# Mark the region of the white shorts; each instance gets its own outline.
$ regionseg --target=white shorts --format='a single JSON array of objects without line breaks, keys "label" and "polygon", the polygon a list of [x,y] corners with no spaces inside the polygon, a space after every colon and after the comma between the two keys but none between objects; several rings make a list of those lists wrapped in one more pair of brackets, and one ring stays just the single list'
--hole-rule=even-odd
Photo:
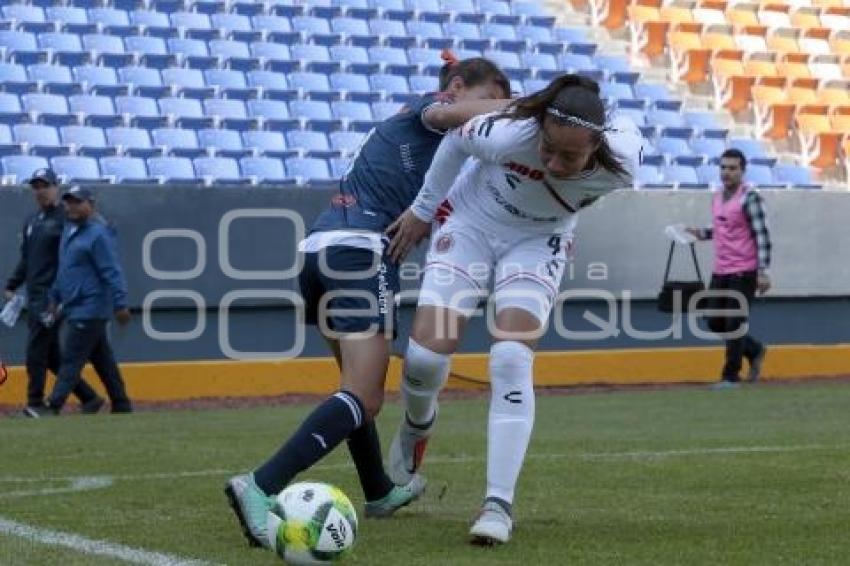
[{"label": "white shorts", "polygon": [[507,307],[519,308],[531,313],[545,326],[557,296],[573,240],[567,235],[535,235],[507,240],[488,230],[470,225],[453,215],[433,233],[420,291],[419,304],[451,308],[467,317],[474,316],[481,298],[486,298],[491,276],[493,280],[493,300],[496,314]]}]

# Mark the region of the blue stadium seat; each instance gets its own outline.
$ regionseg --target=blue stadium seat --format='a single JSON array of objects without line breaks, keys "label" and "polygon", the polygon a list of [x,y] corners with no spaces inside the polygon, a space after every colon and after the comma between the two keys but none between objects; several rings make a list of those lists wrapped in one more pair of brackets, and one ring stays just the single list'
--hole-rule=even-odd
[{"label": "blue stadium seat", "polygon": [[512,41],[518,39],[516,33],[516,28],[508,25],[495,23],[486,23],[481,26],[481,35],[486,38],[489,38],[493,40],[505,40]]},{"label": "blue stadium seat", "polygon": [[508,3],[500,0],[478,0],[478,9],[483,13],[491,15],[510,15],[510,7]]},{"label": "blue stadium seat", "polygon": [[192,98],[170,97],[166,97],[159,100],[159,108],[161,113],[176,118],[199,118],[204,117],[203,108],[200,101]]},{"label": "blue stadium seat", "polygon": [[603,70],[609,75],[619,72],[627,72],[631,71],[631,67],[626,56],[618,55],[595,55],[593,60],[596,67]]},{"label": "blue stadium seat", "polygon": [[289,18],[271,15],[260,14],[253,17],[252,20],[252,25],[253,29],[268,32],[280,32],[284,33],[293,31]]},{"label": "blue stadium seat", "polygon": [[2,165],[2,171],[4,175],[14,177],[16,183],[21,183],[30,178],[35,170],[48,167],[48,162],[45,158],[41,157],[25,155],[12,155],[0,158],[0,165]]},{"label": "blue stadium seat", "polygon": [[524,53],[521,57],[522,65],[527,68],[554,71],[558,69],[557,61],[553,55],[545,53]]},{"label": "blue stadium seat", "polygon": [[243,119],[247,117],[247,112],[244,102],[240,100],[228,99],[208,99],[204,101],[205,114],[208,116],[217,116],[221,118],[228,118]]},{"label": "blue stadium seat", "polygon": [[148,178],[147,168],[144,160],[137,158],[112,156],[100,158],[100,169],[103,176],[108,177],[114,177],[116,182],[131,181],[139,182]]},{"label": "blue stadium seat", "polygon": [[16,20],[20,22],[45,22],[45,15],[43,9],[39,7],[19,4],[14,4],[3,7],[3,13],[4,19],[11,20]]},{"label": "blue stadium seat", "polygon": [[374,35],[380,36],[399,37],[407,36],[407,31],[403,23],[397,20],[379,19],[373,19],[368,22],[370,32]]},{"label": "blue stadium seat", "polygon": [[60,144],[58,133],[55,127],[39,124],[18,124],[13,127],[15,141],[18,143],[26,143],[37,146],[59,146]]},{"label": "blue stadium seat", "polygon": [[165,123],[167,117],[162,115],[155,99],[151,98],[134,96],[119,96],[115,98],[115,103],[118,114],[127,115],[131,124],[142,127],[148,128],[157,127]]},{"label": "blue stadium seat", "polygon": [[293,117],[314,120],[331,120],[333,117],[329,104],[323,101],[307,100],[296,100],[289,103],[290,113]]},{"label": "blue stadium seat", "polygon": [[105,134],[101,128],[88,126],[64,126],[60,131],[63,144],[89,148],[102,148],[107,147]]},{"label": "blue stadium seat", "polygon": [[157,87],[162,85],[162,80],[159,70],[136,66],[130,66],[119,69],[118,73],[120,81],[125,84],[133,84],[134,86]]},{"label": "blue stadium seat", "polygon": [[370,76],[370,84],[373,89],[377,91],[383,91],[389,94],[402,93],[410,93],[407,80],[403,77],[394,75],[380,74]]},{"label": "blue stadium seat", "polygon": [[535,2],[515,1],[511,3],[511,10],[512,14],[526,16],[544,16],[548,15],[545,8],[542,5]]},{"label": "blue stadium seat", "polygon": [[657,184],[662,182],[663,178],[658,168],[654,166],[645,165],[641,165],[638,170],[636,180],[639,185],[650,184]]},{"label": "blue stadium seat", "polygon": [[697,184],[699,181],[696,170],[692,167],[674,165],[665,168],[663,172],[663,181],[667,183],[686,183]]},{"label": "blue stadium seat", "polygon": [[71,156],[59,156],[51,159],[51,166],[60,178],[64,178],[69,182],[78,181],[95,180],[101,178],[100,172],[97,160],[91,157]]},{"label": "blue stadium seat", "polygon": [[454,37],[458,39],[481,39],[480,28],[475,24],[459,22],[450,22],[443,25],[444,35],[447,37]]},{"label": "blue stadium seat", "polygon": [[408,35],[421,38],[444,38],[443,30],[439,24],[432,22],[419,21],[415,20],[406,22]]},{"label": "blue stadium seat", "polygon": [[205,14],[194,12],[185,12],[181,11],[170,14],[171,25],[177,28],[200,29],[211,29],[210,17]]},{"label": "blue stadium seat", "polygon": [[724,126],[719,122],[715,113],[710,111],[689,111],[684,113],[685,121],[688,126],[705,130],[708,129],[720,129]]},{"label": "blue stadium seat", "polygon": [[334,118],[344,119],[354,121],[367,121],[371,122],[373,119],[371,109],[368,103],[348,101],[336,101],[331,104],[332,113]]},{"label": "blue stadium seat", "polygon": [[242,143],[242,139],[239,132],[233,130],[219,129],[203,129],[198,132],[199,143],[202,148],[215,150],[216,154],[223,154],[233,156],[235,152],[240,157],[244,156],[246,152],[243,147]]},{"label": "blue stadium seat", "polygon": [[35,35],[30,33],[20,31],[2,30],[0,33],[0,48],[4,48],[8,54],[16,51],[37,51],[38,47]]},{"label": "blue stadium seat", "polygon": [[162,71],[162,78],[163,84],[182,89],[202,89],[206,86],[203,73],[199,70],[195,69],[173,68],[169,68]]},{"label": "blue stadium seat", "polygon": [[237,161],[231,158],[221,157],[201,157],[194,160],[195,173],[198,177],[207,178],[214,180],[237,180],[241,178]]},{"label": "blue stadium seat", "polygon": [[439,89],[439,79],[436,77],[415,75],[417,76],[411,76],[409,80],[411,92],[422,93],[437,92]]},{"label": "blue stadium seat", "polygon": [[766,148],[760,140],[744,138],[733,138],[728,141],[727,147],[732,148],[736,148],[743,152],[749,161],[758,158],[767,156]]},{"label": "blue stadium seat", "polygon": [[745,172],[745,181],[758,185],[769,185],[775,183],[773,172],[770,167],[763,165],[748,165],[748,166]]},{"label": "blue stadium seat", "polygon": [[633,99],[634,94],[630,85],[624,83],[614,82],[604,82],[600,84],[600,92],[603,97],[618,99]]},{"label": "blue stadium seat", "polygon": [[297,16],[291,19],[292,28],[297,31],[303,32],[308,35],[325,34],[330,34],[331,32],[330,26],[328,20],[310,16]]},{"label": "blue stadium seat", "polygon": [[785,184],[808,185],[813,183],[810,169],[806,167],[794,165],[776,165],[773,172],[776,182]]},{"label": "blue stadium seat", "polygon": [[151,148],[150,138],[147,130],[131,127],[115,127],[106,130],[107,141],[110,145],[119,146],[126,150],[133,150],[137,149],[144,150]]},{"label": "blue stadium seat", "polygon": [[291,57],[294,59],[312,63],[317,62],[328,62],[332,61],[329,50],[326,46],[307,44],[297,44],[290,47]]},{"label": "blue stadium seat", "polygon": [[666,84],[656,83],[649,83],[641,81],[642,82],[637,83],[634,88],[636,97],[646,99],[653,103],[660,100],[671,100],[676,98],[670,91]]},{"label": "blue stadium seat", "polygon": [[368,79],[365,75],[349,73],[335,73],[330,76],[330,87],[335,90],[365,93],[371,91]]},{"label": "blue stadium seat", "polygon": [[36,112],[54,114],[67,114],[69,110],[66,97],[61,95],[53,94],[34,93],[30,94],[26,94],[21,97],[24,110],[28,112]]},{"label": "blue stadium seat", "polygon": [[158,37],[144,36],[127,36],[124,40],[127,52],[133,52],[142,54],[159,55],[166,55],[168,51],[164,40]]},{"label": "blue stadium seat", "polygon": [[71,24],[87,24],[89,21],[85,9],[71,6],[50,6],[46,8],[46,17],[47,21],[53,21],[64,25]]},{"label": "blue stadium seat", "polygon": [[[89,21],[95,22],[99,22],[104,26],[126,26],[130,25],[130,21],[127,11],[108,7],[89,8]],[[137,24],[142,22],[133,22]]]},{"label": "blue stadium seat", "polygon": [[726,143],[723,139],[699,137],[691,141],[691,148],[694,154],[707,156],[710,159],[718,158],[726,150]]},{"label": "blue stadium seat", "polygon": [[251,52],[247,43],[241,41],[225,40],[213,40],[209,42],[209,52],[211,56],[229,58],[252,58]]},{"label": "blue stadium seat", "polygon": [[700,184],[701,183],[712,185],[716,185],[720,183],[719,167],[714,164],[705,164],[697,168],[697,173]]},{"label": "blue stadium seat", "polygon": [[181,150],[197,150],[200,148],[196,134],[194,130],[177,128],[159,128],[152,131],[153,143],[157,146],[162,146],[166,147],[168,151]]},{"label": "blue stadium seat", "polygon": [[378,121],[382,121],[387,119],[398,113],[403,108],[403,104],[396,102],[377,102],[372,104],[372,109],[373,117]]},{"label": "blue stadium seat", "polygon": [[289,176],[308,181],[313,180],[328,180],[332,179],[327,163],[324,159],[312,158],[290,158],[285,161],[286,170]]},{"label": "blue stadium seat", "polygon": [[338,151],[344,154],[350,154],[356,151],[360,146],[365,138],[365,134],[358,132],[333,132],[329,134],[330,146],[332,150]]},{"label": "blue stadium seat", "polygon": [[523,39],[531,42],[537,44],[537,43],[550,42],[553,40],[551,30],[544,27],[529,25],[522,25],[517,28],[516,32],[518,39]]},{"label": "blue stadium seat", "polygon": [[289,118],[289,110],[287,104],[282,101],[263,99],[247,101],[248,114],[253,117],[261,117],[267,119],[284,119]]},{"label": "blue stadium seat", "polygon": [[685,127],[685,122],[683,116],[680,112],[660,109],[650,109],[646,117],[647,123],[657,127]]},{"label": "blue stadium seat", "polygon": [[249,130],[242,133],[243,147],[255,150],[260,153],[273,152],[280,152],[286,150],[286,142],[283,133],[278,131],[254,130]]},{"label": "blue stadium seat", "polygon": [[195,178],[195,172],[193,166],[192,161],[187,158],[179,157],[152,157],[147,160],[148,171],[151,176],[161,178],[164,180],[182,180]]},{"label": "blue stadium seat", "polygon": [[226,30],[227,32],[240,31],[252,31],[251,19],[243,15],[230,13],[214,13],[210,19],[212,27]]},{"label": "blue stadium seat", "polygon": [[326,92],[330,90],[330,87],[327,75],[316,73],[302,72],[292,73],[289,77],[289,83],[291,87],[298,89],[302,89],[309,92]]},{"label": "blue stadium seat", "polygon": [[277,43],[261,42],[253,42],[251,45],[251,52],[254,57],[276,60],[290,60],[292,57],[289,46]]},{"label": "blue stadium seat", "polygon": [[530,79],[523,81],[522,85],[524,94],[529,94],[540,91],[548,86],[549,82],[550,81],[546,81],[538,79]]},{"label": "blue stadium seat", "polygon": [[370,61],[369,53],[366,49],[362,47],[346,45],[347,46],[334,46],[330,48],[330,57],[335,61],[349,64],[368,65]]},{"label": "blue stadium seat", "polygon": [[247,72],[247,84],[252,87],[262,87],[266,89],[276,90],[274,89],[284,90],[288,88],[288,82],[285,74],[271,71],[256,70]]},{"label": "blue stadium seat", "polygon": [[459,12],[472,13],[476,11],[476,8],[472,0],[440,0],[440,10],[447,12]]},{"label": "blue stadium seat", "polygon": [[229,69],[211,69],[204,71],[206,85],[214,86],[225,89],[242,89],[246,88],[246,82],[245,75],[240,71]]},{"label": "blue stadium seat", "polygon": [[372,47],[368,49],[369,59],[371,62],[389,65],[409,65],[408,59],[405,53],[405,50],[391,47]]},{"label": "blue stadium seat", "polygon": [[656,144],[656,150],[660,153],[673,156],[688,155],[692,152],[686,140],[676,137],[661,137]]},{"label": "blue stadium seat", "polygon": [[108,66],[121,66],[113,64],[119,61],[123,61],[128,64],[129,61],[125,53],[125,48],[123,40],[119,37],[109,35],[97,34],[85,34],[82,39],[83,45],[85,49],[96,52],[99,56],[98,62]]},{"label": "blue stadium seat", "polygon": [[331,31],[335,33],[342,33],[351,36],[366,36],[370,34],[369,24],[364,20],[346,17],[341,18],[335,18],[331,20]]},{"label": "blue stadium seat", "polygon": [[0,92],[0,114],[13,114],[20,113],[22,110],[21,102],[17,94],[12,93]]},{"label": "blue stadium seat", "polygon": [[268,181],[277,181],[285,179],[286,175],[283,163],[280,159],[265,157],[245,157],[240,160],[241,171],[243,176],[248,177],[253,177],[257,182]]},{"label": "blue stadium seat", "polygon": [[43,49],[51,49],[55,51],[68,51],[77,52],[82,51],[82,45],[79,36],[75,34],[61,33],[43,33],[38,36],[39,47]]},{"label": "blue stadium seat", "polygon": [[407,52],[408,59],[411,64],[420,65],[424,67],[433,67],[437,69],[441,68],[445,63],[441,57],[441,52],[437,49],[416,47],[411,49]]},{"label": "blue stadium seat", "polygon": [[35,81],[41,81],[47,83],[72,83],[73,79],[69,68],[61,65],[43,64],[36,64],[28,66],[28,71],[29,79]]},{"label": "blue stadium seat", "polygon": [[198,56],[203,57],[209,55],[206,42],[198,39],[176,38],[170,38],[167,42],[169,54],[179,54],[185,57],[194,56]]},{"label": "blue stadium seat", "polygon": [[336,179],[341,178],[349,171],[351,164],[351,157],[339,157],[329,159],[332,178]]},{"label": "blue stadium seat", "polygon": [[294,130],[286,133],[287,145],[292,148],[308,152],[312,151],[323,152],[330,151],[330,148],[327,137],[323,132]]},{"label": "blue stadium seat", "polygon": [[113,68],[91,65],[85,65],[74,68],[74,73],[75,81],[87,84],[88,88],[99,86],[108,86],[117,85],[118,81],[116,73]]}]

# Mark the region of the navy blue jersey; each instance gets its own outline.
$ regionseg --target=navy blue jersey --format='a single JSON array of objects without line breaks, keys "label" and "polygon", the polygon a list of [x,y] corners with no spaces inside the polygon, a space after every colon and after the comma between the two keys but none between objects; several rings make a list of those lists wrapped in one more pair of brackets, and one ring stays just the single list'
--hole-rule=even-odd
[{"label": "navy blue jersey", "polygon": [[450,95],[443,93],[432,93],[418,98],[403,108],[399,113],[383,122],[371,131],[354,160],[352,166],[341,182],[341,194],[335,197],[329,209],[320,214],[311,231],[343,230],[348,229],[382,232],[412,203],[421,188],[422,182],[444,133],[427,127],[421,118],[427,109],[436,104],[451,103]]}]

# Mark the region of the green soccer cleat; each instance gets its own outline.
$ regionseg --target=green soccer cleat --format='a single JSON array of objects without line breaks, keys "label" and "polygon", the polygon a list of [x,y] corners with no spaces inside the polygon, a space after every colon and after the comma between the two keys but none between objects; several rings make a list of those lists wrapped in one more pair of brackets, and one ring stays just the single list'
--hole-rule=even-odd
[{"label": "green soccer cleat", "polygon": [[408,505],[418,499],[424,491],[427,483],[424,477],[415,474],[408,483],[402,486],[396,485],[392,489],[386,496],[379,500],[365,503],[365,518],[389,518],[399,509]]},{"label": "green soccer cleat", "polygon": [[273,498],[267,496],[255,483],[252,474],[243,474],[232,477],[226,484],[225,493],[234,512],[242,528],[243,533],[251,546],[258,547],[270,547],[267,532],[267,515],[273,504]]}]

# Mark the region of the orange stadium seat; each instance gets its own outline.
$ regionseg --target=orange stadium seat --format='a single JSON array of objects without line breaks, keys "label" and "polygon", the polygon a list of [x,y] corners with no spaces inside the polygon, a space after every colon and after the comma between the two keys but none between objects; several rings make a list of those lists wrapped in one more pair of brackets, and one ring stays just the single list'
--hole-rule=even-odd
[{"label": "orange stadium seat", "polygon": [[757,10],[758,10],[758,6],[754,4],[739,4],[728,7],[726,14],[728,23],[738,26],[750,26],[759,25]]},{"label": "orange stadium seat", "polygon": [[632,53],[640,51],[651,57],[663,54],[666,46],[667,33],[673,23],[693,22],[693,15],[689,5],[672,4],[659,9],[643,6],[630,6],[629,11],[631,17],[630,28]]},{"label": "orange stadium seat", "polygon": [[692,26],[696,24],[679,24],[679,31],[670,33],[671,69],[674,77],[680,80],[692,83],[705,81],[709,65],[709,61],[715,54],[726,51],[738,51],[732,34],[733,28],[727,25],[708,25],[702,35],[691,32],[682,31],[687,26]]},{"label": "orange stadium seat", "polygon": [[755,77],[746,74],[743,60],[733,57],[737,54],[740,58],[740,52],[722,52],[716,56],[712,62],[712,81],[716,104],[732,111],[739,111],[747,108],[750,101],[752,84],[755,84]]},{"label": "orange stadium seat", "polygon": [[591,21],[596,25],[602,25],[609,29],[619,29],[626,25],[629,7],[634,4],[645,6],[649,6],[657,8],[661,6],[661,0],[640,0],[636,2],[632,0],[590,0],[591,16]]},{"label": "orange stadium seat", "polygon": [[760,24],[769,28],[789,27],[792,25],[790,19],[788,6],[781,7],[773,5],[768,9],[759,10],[757,16]]},{"label": "orange stadium seat", "polygon": [[797,115],[797,129],[801,150],[801,157],[806,165],[823,168],[832,166],[837,162],[839,145],[844,137],[843,133],[835,131],[829,117],[825,106],[808,106],[800,109]]},{"label": "orange stadium seat", "polygon": [[835,107],[850,106],[850,83],[842,81],[827,81],[817,93],[817,103]]},{"label": "orange stadium seat", "polygon": [[809,60],[809,65],[813,76],[823,80],[840,80],[844,78],[842,71],[840,57],[831,55],[826,57],[822,55],[813,57]]},{"label": "orange stadium seat", "polygon": [[791,26],[800,29],[807,29],[813,27],[819,27],[822,25],[820,17],[820,9],[804,6],[793,11],[790,16]]},{"label": "orange stadium seat", "polygon": [[845,7],[835,7],[825,8],[821,15],[821,23],[822,27],[834,30],[850,30],[850,6]]},{"label": "orange stadium seat", "polygon": [[698,22],[705,25],[722,25],[727,23],[725,12],[725,5],[715,5],[703,3],[692,10],[694,21]]},{"label": "orange stadium seat", "polygon": [[812,0],[812,5],[818,7],[835,7],[839,8],[844,7],[844,0]]},{"label": "orange stadium seat", "polygon": [[752,89],[753,107],[756,132],[757,136],[772,139],[782,139],[787,138],[795,108],[795,105],[787,100],[785,89],[781,86],[755,85]]},{"label": "orange stadium seat", "polygon": [[828,29],[824,28],[810,28],[803,31],[802,35],[799,39],[799,43],[801,51],[813,55],[825,55],[833,53],[829,44],[829,38],[832,32]]},{"label": "orange stadium seat", "polygon": [[781,28],[769,34],[766,40],[767,46],[770,50],[783,53],[792,52],[802,52],[798,41],[799,31],[792,28]]},{"label": "orange stadium seat", "polygon": [[786,53],[777,64],[777,70],[780,75],[789,79],[808,78],[812,77],[811,70],[808,65],[808,56],[804,54]]},{"label": "orange stadium seat", "polygon": [[839,55],[850,55],[850,30],[842,30],[834,33],[830,39],[830,46],[833,53]]}]

